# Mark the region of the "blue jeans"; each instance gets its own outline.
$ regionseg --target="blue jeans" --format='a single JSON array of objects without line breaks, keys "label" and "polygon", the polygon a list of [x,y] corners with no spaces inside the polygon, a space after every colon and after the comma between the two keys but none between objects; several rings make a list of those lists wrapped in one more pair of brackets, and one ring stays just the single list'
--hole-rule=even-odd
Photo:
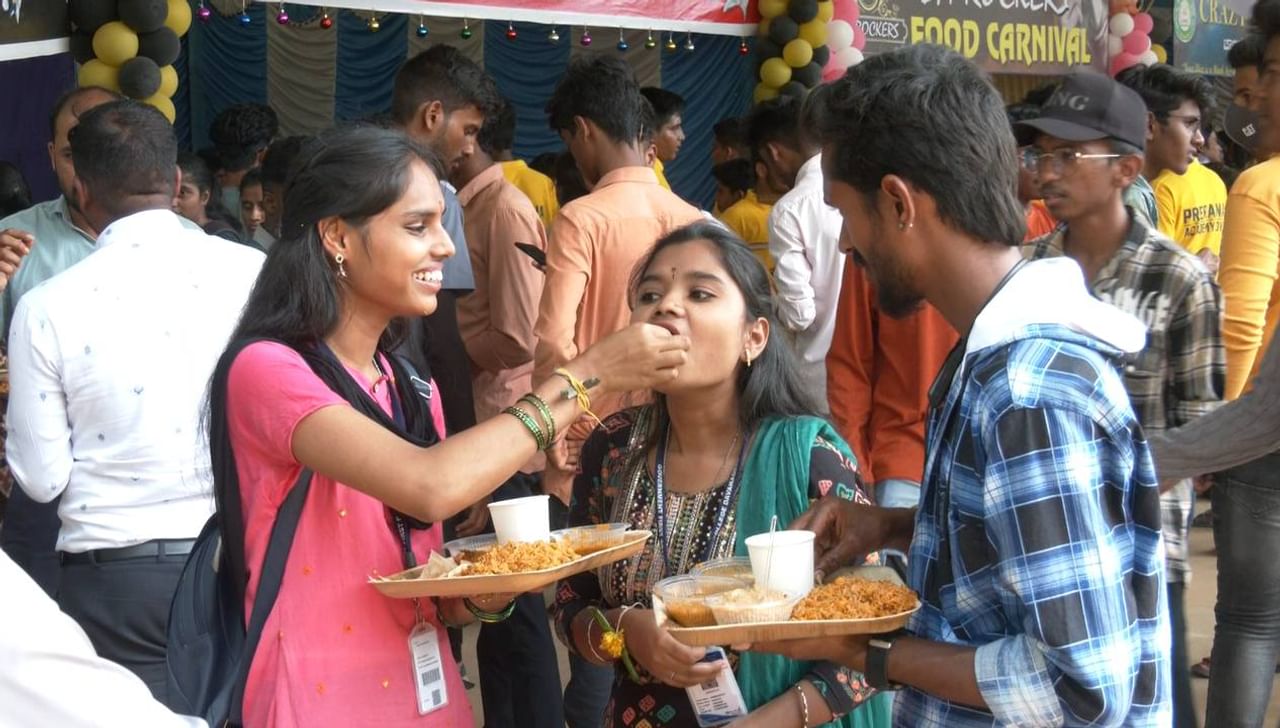
[{"label": "blue jeans", "polygon": [[1215,543],[1218,551],[1218,592],[1215,610],[1216,621],[1207,704],[1206,728],[1262,726],[1269,701],[1280,647],[1280,559],[1275,555],[1280,554],[1280,452],[1220,474],[1212,492]]},{"label": "blue jeans", "polygon": [[571,652],[569,658],[571,677],[565,688],[563,698],[565,719],[569,728],[599,728],[603,723],[604,713],[611,696],[615,673],[611,666],[602,666],[593,664]]}]

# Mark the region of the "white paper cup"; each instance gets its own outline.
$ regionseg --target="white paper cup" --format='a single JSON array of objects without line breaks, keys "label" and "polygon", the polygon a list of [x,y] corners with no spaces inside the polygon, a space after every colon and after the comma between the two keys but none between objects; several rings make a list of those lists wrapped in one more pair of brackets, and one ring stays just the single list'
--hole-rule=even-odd
[{"label": "white paper cup", "polygon": [[747,538],[745,542],[748,550],[753,574],[757,586],[767,590],[781,592],[791,597],[804,597],[812,589],[814,581],[814,532],[801,530],[788,530],[755,535]]},{"label": "white paper cup", "polygon": [[537,495],[496,502],[488,503],[498,543],[550,541],[549,495]]}]

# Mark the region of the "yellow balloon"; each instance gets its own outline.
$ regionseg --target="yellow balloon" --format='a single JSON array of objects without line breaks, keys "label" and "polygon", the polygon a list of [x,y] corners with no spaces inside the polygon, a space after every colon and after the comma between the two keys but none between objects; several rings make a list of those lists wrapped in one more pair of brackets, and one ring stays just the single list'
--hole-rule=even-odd
[{"label": "yellow balloon", "polygon": [[192,21],[192,16],[190,7],[187,0],[168,0],[168,12],[164,24],[180,37],[184,35],[189,29]]},{"label": "yellow balloon", "polygon": [[1167,52],[1164,46],[1159,44],[1153,44],[1150,50],[1155,54],[1158,63],[1167,63],[1168,59]]},{"label": "yellow balloon", "polygon": [[161,82],[157,94],[170,97],[177,91],[179,83],[178,75],[173,66],[165,66],[160,68]]},{"label": "yellow balloon", "polygon": [[788,0],[759,0],[759,12],[763,18],[770,19],[787,13]]},{"label": "yellow balloon", "polygon": [[170,123],[173,123],[176,117],[176,109],[171,99],[167,96],[158,93],[144,100],[143,103],[150,105],[157,109],[168,119]]},{"label": "yellow balloon", "polygon": [[776,89],[780,88],[791,80],[792,70],[782,58],[775,57],[767,59],[762,65],[760,72],[760,79],[766,86]]},{"label": "yellow balloon", "polygon": [[96,57],[109,65],[118,67],[128,60],[136,56],[139,48],[139,42],[137,34],[125,24],[119,21],[111,21],[100,27],[94,34],[92,40],[92,47]]},{"label": "yellow balloon", "polygon": [[760,83],[755,88],[753,95],[753,99],[755,103],[760,103],[777,97],[779,93],[777,89],[766,86],[764,83]]},{"label": "yellow balloon", "polygon": [[822,0],[817,3],[818,12],[817,19],[825,23],[833,19],[834,15],[834,2],[831,0]]},{"label": "yellow balloon", "polygon": [[80,66],[77,77],[78,85],[82,87],[98,86],[116,92],[119,92],[118,79],[119,69],[108,65],[99,59],[95,58]]},{"label": "yellow balloon", "polygon": [[766,18],[761,20],[758,26],[758,37],[766,38],[769,34],[772,19]]},{"label": "yellow balloon", "polygon": [[798,38],[806,41],[813,47],[825,45],[827,41],[827,32],[826,23],[819,17],[799,26]]},{"label": "yellow balloon", "polygon": [[813,48],[809,43],[802,39],[798,38],[787,43],[783,50],[782,56],[787,65],[793,68],[801,68],[807,65],[812,61],[814,53]]}]

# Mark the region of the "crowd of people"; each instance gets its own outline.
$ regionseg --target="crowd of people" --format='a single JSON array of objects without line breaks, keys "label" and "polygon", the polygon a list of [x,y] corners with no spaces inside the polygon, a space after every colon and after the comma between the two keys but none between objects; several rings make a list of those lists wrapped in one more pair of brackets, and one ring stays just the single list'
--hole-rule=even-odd
[{"label": "crowd of people", "polygon": [[[977,66],[941,46],[917,45],[874,56],[800,100],[774,99],[716,125],[710,165],[719,189],[708,212],[671,191],[663,169],[682,153],[684,98],[638,84],[624,61],[604,53],[573,60],[545,107],[565,150],[526,162],[515,158],[516,115],[485,71],[448,45],[432,46],[399,69],[388,114],[308,136],[282,136],[271,108],[246,103],[223,110],[210,129],[211,149],[184,152],[160,112],[97,87],[70,90],[50,111],[50,156],[62,195],[32,206],[20,177],[1,167],[0,281],[9,378],[6,453],[12,481],[0,534],[0,575],[9,626],[0,637],[0,725],[201,725],[176,695],[169,663],[171,602],[202,527],[216,514],[232,596],[248,623],[260,593],[275,599],[243,684],[244,726],[473,725],[470,690],[478,689],[486,726],[698,726],[687,690],[718,678],[728,661],[747,709],[734,726],[1262,725],[1280,655],[1280,565],[1264,556],[1280,539],[1280,353],[1272,352],[1280,300],[1280,0],[1259,0],[1248,39],[1230,49],[1236,96],[1224,117],[1204,79],[1160,63],[1109,77],[1081,69],[1009,106]],[[815,532],[817,573],[872,561],[897,568],[922,603],[903,632],[726,647],[723,659],[675,640],[653,614],[653,585],[709,560],[737,555],[775,520]],[[620,522],[655,533],[638,555],[561,581],[549,606],[543,593],[404,600],[385,598],[366,581],[423,563],[449,539],[492,532],[489,503],[547,493],[553,527]],[[1213,654],[1197,662],[1187,646],[1188,545],[1196,496],[1211,497],[1218,586]],[[298,524],[276,593],[265,566],[279,520],[292,509]],[[478,622],[476,685],[461,667],[461,629]],[[1192,700],[1192,670],[1210,677],[1207,707]],[[557,639],[568,654],[569,676],[558,672]]]}]

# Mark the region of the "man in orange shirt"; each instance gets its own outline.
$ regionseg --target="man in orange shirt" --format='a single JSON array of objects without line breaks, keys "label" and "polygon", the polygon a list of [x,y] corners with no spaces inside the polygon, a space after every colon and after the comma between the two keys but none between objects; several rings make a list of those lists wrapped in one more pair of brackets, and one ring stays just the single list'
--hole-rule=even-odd
[{"label": "man in orange shirt", "polygon": [[[677,228],[704,218],[701,212],[658,184],[654,171],[646,165],[640,138],[648,106],[628,65],[614,56],[576,59],[568,68],[547,106],[550,124],[564,140],[591,192],[565,205],[550,228],[546,280],[537,319],[534,381],[541,381],[553,375],[556,369],[598,340],[626,326],[631,318],[627,295],[632,270],[660,237]],[[608,697],[613,671],[571,660],[573,675],[565,694],[565,716],[570,726],[599,726]],[[552,496],[552,508],[568,506],[577,452],[596,424],[583,416],[549,452],[543,487]],[[625,406],[625,398],[595,398],[591,407],[601,419]]]}]

